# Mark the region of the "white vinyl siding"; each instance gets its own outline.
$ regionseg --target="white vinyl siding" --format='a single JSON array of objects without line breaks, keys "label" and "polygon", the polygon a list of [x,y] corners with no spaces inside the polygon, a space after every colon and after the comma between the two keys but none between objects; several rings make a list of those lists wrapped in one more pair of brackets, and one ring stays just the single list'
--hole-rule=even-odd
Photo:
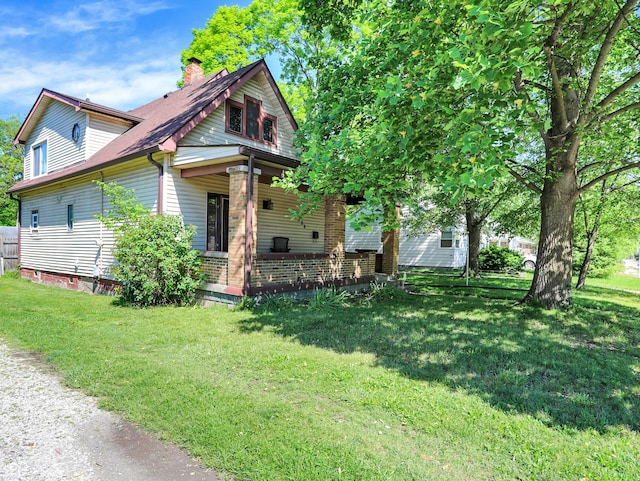
[{"label": "white vinyl siding", "polygon": [[[440,247],[441,236],[439,231],[414,237],[410,237],[401,231],[399,247],[399,266],[416,266],[442,268],[459,268],[464,266],[466,261],[466,241],[461,235],[454,232],[453,247]],[[346,250],[352,252],[358,249],[372,249],[382,254],[382,244],[381,239],[382,231],[379,226],[374,226],[371,232],[361,231],[357,232],[349,226],[349,221],[347,221],[346,234]],[[455,247],[456,239],[459,239],[459,248]]]},{"label": "white vinyl siding", "polygon": [[229,194],[229,177],[221,175],[213,175],[184,179],[180,177],[180,171],[171,168],[165,173],[166,177],[165,189],[166,199],[165,212],[169,214],[182,214],[185,225],[195,225],[197,232],[192,244],[195,249],[206,250],[206,215],[207,193]]},{"label": "white vinyl siding", "polygon": [[[324,253],[324,208],[320,209],[300,222],[291,219],[289,209],[298,205],[296,195],[287,193],[282,189],[264,184],[259,184],[257,207],[258,227],[257,252],[269,252],[273,244],[273,237],[285,237],[289,238],[288,246],[291,252],[306,253]],[[263,201],[269,199],[273,202],[273,210],[263,209]],[[318,231],[318,239],[313,239],[313,231]]]},{"label": "white vinyl siding", "polygon": [[[287,194],[283,190],[260,183],[258,187],[258,198],[256,203],[258,227],[257,252],[270,252],[273,237],[278,236],[289,237],[289,247],[292,252],[321,253],[324,249],[324,210],[321,209],[301,223],[290,219],[289,208],[296,206],[296,195]],[[213,175],[183,179],[178,170],[168,169],[166,180],[166,199],[165,212],[172,214],[182,214],[185,224],[195,225],[197,232],[193,242],[193,247],[200,250],[206,250],[206,211],[207,193],[229,194],[229,178],[225,175]],[[262,210],[262,201],[271,198],[274,206],[273,210]],[[313,230],[318,232],[318,239],[312,239]]]},{"label": "white vinyl siding", "polygon": [[[24,176],[25,180],[30,180],[35,172],[33,162],[33,147],[47,142],[47,172],[50,173],[67,166],[84,160],[84,145],[85,137],[82,133],[85,127],[86,117],[84,113],[76,112],[74,108],[53,100],[37,123],[25,146]],[[72,140],[72,133],[73,127],[77,122],[82,132],[77,143]]]},{"label": "white vinyl siding", "polygon": [[95,115],[88,115],[89,119],[87,133],[87,145],[86,149],[88,158],[95,154],[99,150],[130,128],[129,124],[124,122]]},{"label": "white vinyl siding", "polygon": [[271,152],[272,153],[295,158],[292,142],[294,133],[292,128],[274,93],[269,84],[261,73],[250,80],[241,88],[232,95],[231,99],[243,104],[245,94],[255,99],[262,101],[262,111],[277,118],[276,146],[268,143],[253,141],[251,139],[225,132],[225,115],[226,107],[224,103],[201,122],[179,142],[179,145],[217,145],[240,144]]},{"label": "white vinyl siding", "polygon": [[370,250],[374,250],[379,253],[382,253],[382,228],[378,225],[371,226],[371,230],[365,230],[355,231],[350,225],[350,221],[348,218],[346,222],[345,245],[345,250],[348,252],[356,252],[357,249]]},{"label": "white vinyl siding", "polygon": [[[430,234],[411,237],[401,234],[400,245],[399,243],[400,258],[399,265],[432,267],[445,268],[459,268],[464,266],[466,259],[465,254],[466,252],[465,243],[459,234],[453,232],[452,239],[452,247],[441,247],[441,237],[440,232],[435,232]],[[456,247],[456,238],[459,242],[459,247]]]},{"label": "white vinyl siding", "polygon": [[[97,221],[95,215],[109,208],[108,197],[104,197],[94,181],[100,179],[100,174],[97,173],[74,180],[22,194],[21,265],[27,268],[90,277],[94,275],[96,266],[102,267],[102,277],[108,277],[113,261],[111,253],[113,242],[112,234]],[[134,188],[137,200],[148,208],[155,210],[157,198],[157,170],[144,159],[102,171],[104,182],[114,181],[128,188]],[[33,210],[38,210],[39,224],[37,231],[30,230],[30,215]],[[67,225],[68,205],[73,205],[73,229],[69,230]],[[103,244],[102,254],[100,250],[100,238]]]}]

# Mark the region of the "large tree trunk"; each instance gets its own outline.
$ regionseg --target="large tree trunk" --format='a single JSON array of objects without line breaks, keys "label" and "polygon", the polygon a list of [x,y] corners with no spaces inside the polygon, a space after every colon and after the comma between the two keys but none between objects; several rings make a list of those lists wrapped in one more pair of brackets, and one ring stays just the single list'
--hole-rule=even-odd
[{"label": "large tree trunk", "polygon": [[595,245],[597,234],[598,227],[594,227],[591,232],[587,232],[587,246],[584,259],[581,266],[577,283],[576,288],[577,290],[585,288],[585,283],[587,276],[588,271],[592,257]]},{"label": "large tree trunk", "polygon": [[479,260],[478,255],[479,257],[482,221],[479,221],[477,213],[470,204],[467,203],[465,214],[469,245],[468,248],[468,258],[469,275],[475,277],[479,277],[480,273]]},{"label": "large tree trunk", "polygon": [[541,198],[541,224],[539,245],[535,271],[530,289],[524,301],[539,303],[548,309],[572,304],[571,282],[572,278],[572,257],[574,226],[574,218],[578,196],[577,175],[574,167],[577,156],[577,148],[567,151],[566,145],[547,150],[547,163],[552,175],[547,175]]},{"label": "large tree trunk", "polygon": [[[567,59],[553,56],[552,46],[557,39],[553,34],[547,39],[544,50],[548,57],[550,74],[553,79],[553,88],[550,100],[551,128],[542,135],[545,145],[545,179],[541,197],[541,223],[538,252],[533,280],[529,292],[523,301],[539,303],[547,309],[572,305],[572,263],[574,228],[574,219],[579,192],[577,180],[577,162],[582,133],[576,127],[579,120],[580,101],[578,92],[570,87],[577,74],[576,66]],[[569,12],[572,7],[567,7]]]}]

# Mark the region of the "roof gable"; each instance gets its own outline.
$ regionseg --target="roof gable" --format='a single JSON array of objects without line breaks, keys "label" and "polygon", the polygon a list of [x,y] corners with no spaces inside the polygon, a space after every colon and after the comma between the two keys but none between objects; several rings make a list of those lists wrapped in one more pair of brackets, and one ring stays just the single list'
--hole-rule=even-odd
[{"label": "roof gable", "polygon": [[119,120],[123,120],[133,125],[142,121],[143,119],[130,113],[124,112],[85,100],[70,96],[46,89],[42,89],[37,99],[19,130],[14,139],[14,144],[24,144],[27,140],[40,119],[51,102],[52,101],[57,101],[72,107],[77,111],[84,111],[96,113]]},{"label": "roof gable", "polygon": [[223,104],[235,91],[260,72],[264,73],[274,91],[294,130],[297,129],[297,124],[264,61],[261,60],[234,72],[230,73],[222,71],[217,74],[197,80],[181,89],[169,93],[145,105],[130,111],[131,115],[144,118],[144,121],[136,125],[94,155],[89,161],[101,162],[121,158],[125,159],[156,151],[175,151],[178,142],[211,113]]},{"label": "roof gable", "polygon": [[260,60],[230,74],[225,69],[217,73],[195,81],[178,90],[169,93],[149,103],[128,112],[123,112],[44,89],[35,103],[17,136],[15,142],[21,142],[25,140],[51,99],[67,103],[79,110],[87,110],[131,122],[132,127],[104,147],[84,162],[38,178],[19,182],[9,190],[15,192],[63,179],[159,151],[175,151],[178,142],[210,114],[219,107],[236,91],[257,74],[262,72],[277,98],[293,130],[297,130],[297,124],[264,60]]}]

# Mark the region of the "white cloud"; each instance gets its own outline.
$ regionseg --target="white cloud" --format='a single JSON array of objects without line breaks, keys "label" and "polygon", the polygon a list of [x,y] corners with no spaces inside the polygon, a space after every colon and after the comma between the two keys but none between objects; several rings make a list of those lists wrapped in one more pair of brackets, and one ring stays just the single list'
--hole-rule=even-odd
[{"label": "white cloud", "polygon": [[109,26],[121,26],[122,23],[131,21],[138,17],[150,14],[162,10],[172,8],[164,2],[148,2],[126,1],[119,2],[99,1],[97,2],[81,4],[62,15],[52,15],[47,17],[50,25],[59,32],[77,33],[95,30]]},{"label": "white cloud", "polygon": [[32,35],[34,33],[23,27],[13,27],[4,25],[0,27],[0,42],[3,42],[7,40],[14,40],[18,38],[26,37]]},{"label": "white cloud", "polygon": [[[80,1],[71,8],[72,0],[61,0],[40,8],[19,7],[16,0],[10,1],[16,5],[10,8],[0,4],[0,13],[9,10],[12,26],[0,25],[0,119],[16,114],[25,116],[43,87],[83,99],[88,93],[92,101],[123,110],[134,108],[177,88],[175,83],[181,76],[180,51],[188,45],[190,29],[175,30],[175,20],[170,9],[181,8],[180,3],[161,0]],[[159,12],[157,16],[150,15]]]},{"label": "white cloud", "polygon": [[[58,62],[42,61],[16,67],[15,62],[9,64],[0,57],[0,97],[11,100],[13,104],[22,106],[21,110],[25,113],[36,99],[41,89],[45,88],[80,98],[90,97],[91,101],[122,110],[132,109],[158,97],[169,91],[177,89],[176,82],[181,74],[179,54],[176,53],[164,59],[146,63],[136,62],[127,64],[115,63],[107,65],[83,64],[73,61],[64,61]],[[2,112],[6,114],[18,112]]]}]

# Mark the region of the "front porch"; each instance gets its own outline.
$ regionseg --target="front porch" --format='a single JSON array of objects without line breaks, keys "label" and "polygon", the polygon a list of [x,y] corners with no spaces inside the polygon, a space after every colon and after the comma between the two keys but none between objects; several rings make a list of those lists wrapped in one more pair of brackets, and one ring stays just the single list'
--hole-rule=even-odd
[{"label": "front porch", "polygon": [[[281,158],[255,149],[241,148],[233,152],[233,158],[219,158],[195,164],[183,163],[173,167],[180,169],[182,180],[215,185],[219,191],[223,177],[229,190],[222,193],[229,203],[215,215],[207,213],[206,246],[202,253],[203,267],[206,277],[201,292],[203,298],[231,302],[239,297],[299,291],[333,286],[340,287],[361,285],[364,289],[376,278],[376,252],[345,252],[345,201],[341,198],[326,198],[319,212],[303,222],[291,221],[288,208],[296,207],[297,198],[271,185],[273,176],[281,175],[283,170],[294,167],[294,159]],[[397,274],[398,235],[385,235],[382,271],[388,274]],[[274,252],[274,237],[285,237],[289,242],[287,252]],[[211,227],[216,218],[221,226]],[[224,218],[219,219],[219,212],[224,212]]]},{"label": "front porch", "polygon": [[208,279],[202,287],[203,294],[224,294],[235,297],[246,295],[253,296],[307,290],[332,286],[341,287],[361,284],[366,285],[375,279],[375,253],[346,253],[342,255],[310,253],[257,253],[252,263],[250,288],[248,292],[244,292],[241,287],[229,285],[229,254],[220,252],[202,252],[203,269]]}]

